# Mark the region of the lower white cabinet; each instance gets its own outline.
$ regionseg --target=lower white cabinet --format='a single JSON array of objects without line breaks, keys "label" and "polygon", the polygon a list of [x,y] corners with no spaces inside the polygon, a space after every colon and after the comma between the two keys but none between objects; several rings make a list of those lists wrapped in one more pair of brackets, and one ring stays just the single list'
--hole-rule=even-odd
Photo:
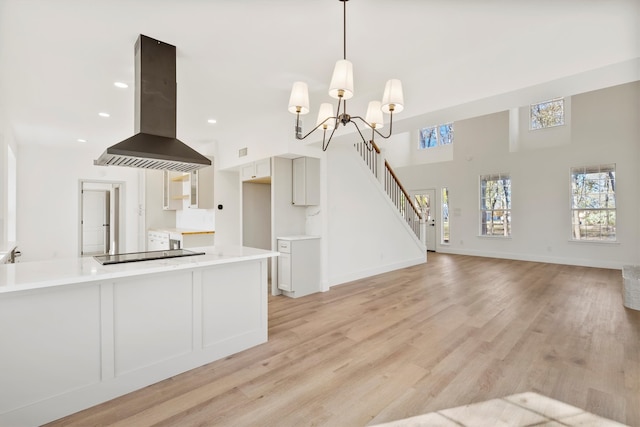
[{"label": "lower white cabinet", "polygon": [[278,288],[282,291],[284,295],[295,298],[300,297],[321,291],[320,282],[320,239],[316,236],[302,236],[278,237],[278,252],[280,252],[278,259],[278,269],[277,278]]}]

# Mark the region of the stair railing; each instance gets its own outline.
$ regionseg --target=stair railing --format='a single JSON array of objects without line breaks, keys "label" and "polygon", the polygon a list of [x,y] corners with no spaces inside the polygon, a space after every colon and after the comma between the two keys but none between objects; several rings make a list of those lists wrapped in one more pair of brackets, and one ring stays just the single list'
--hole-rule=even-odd
[{"label": "stair railing", "polygon": [[[363,142],[354,143],[354,146],[366,164],[374,175],[382,184],[387,194],[409,226],[420,240],[424,241],[421,231],[425,227],[421,227],[422,217],[421,213],[416,207],[412,199],[400,182],[397,176],[387,161],[385,159],[383,168],[380,165],[382,157],[380,149],[373,141],[368,141],[369,146]],[[380,169],[384,169],[384,174],[379,173]]]}]

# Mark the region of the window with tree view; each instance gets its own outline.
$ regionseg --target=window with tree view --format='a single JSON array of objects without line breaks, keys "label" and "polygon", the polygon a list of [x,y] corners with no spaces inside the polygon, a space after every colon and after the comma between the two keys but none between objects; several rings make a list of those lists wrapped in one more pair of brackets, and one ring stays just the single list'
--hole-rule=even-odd
[{"label": "window with tree view", "polygon": [[441,231],[441,243],[446,244],[450,243],[450,233],[449,210],[449,191],[447,187],[443,187],[442,190],[441,200],[442,200],[441,208],[442,212]]},{"label": "window with tree view", "polygon": [[502,236],[507,237],[511,235],[511,182],[509,174],[493,174],[480,176],[480,187],[481,235],[486,236]]},{"label": "window with tree view", "polygon": [[615,170],[615,164],[603,165],[571,168],[572,199],[572,238],[575,240],[616,241],[616,208],[615,191],[616,187]]},{"label": "window with tree view", "polygon": [[453,144],[453,123],[449,123],[420,129],[419,149],[423,149],[441,146]]},{"label": "window with tree view", "polygon": [[530,105],[530,129],[535,130],[557,126],[565,124],[564,98],[559,98]]}]

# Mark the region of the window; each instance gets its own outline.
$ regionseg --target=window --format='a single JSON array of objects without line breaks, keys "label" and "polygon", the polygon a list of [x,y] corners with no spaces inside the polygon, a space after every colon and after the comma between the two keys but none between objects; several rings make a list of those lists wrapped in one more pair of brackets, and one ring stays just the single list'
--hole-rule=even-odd
[{"label": "window", "polygon": [[571,211],[572,221],[572,239],[577,240],[604,241],[616,241],[616,234],[615,165],[596,165],[598,166],[578,167],[571,169],[572,198],[572,207]]},{"label": "window", "polygon": [[453,123],[449,123],[430,127],[422,128],[420,131],[419,149],[423,149],[445,145],[449,145],[453,143]]},{"label": "window", "polygon": [[565,124],[564,98],[558,98],[556,99],[550,100],[530,105],[530,130],[535,130],[557,126]]},{"label": "window", "polygon": [[450,241],[450,234],[449,211],[449,192],[447,186],[442,189],[441,202],[441,214],[442,219],[441,224],[441,242],[447,245]]},{"label": "window", "polygon": [[506,237],[511,235],[511,182],[509,174],[494,174],[490,175],[485,175],[480,177],[480,200],[481,222],[481,235],[486,236],[504,236]]}]

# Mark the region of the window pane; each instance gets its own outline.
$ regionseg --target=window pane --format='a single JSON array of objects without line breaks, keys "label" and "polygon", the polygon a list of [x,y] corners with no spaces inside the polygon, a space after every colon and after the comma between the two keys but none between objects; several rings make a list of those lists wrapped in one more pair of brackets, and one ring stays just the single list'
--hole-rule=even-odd
[{"label": "window pane", "polygon": [[535,104],[530,105],[530,129],[533,130],[545,128],[562,125],[564,124],[564,99],[560,99],[550,100]]},{"label": "window pane", "polygon": [[572,211],[571,215],[572,233],[572,238],[578,240],[616,240],[616,230],[615,165],[600,165],[575,168],[571,168],[572,200]]},{"label": "window pane", "polygon": [[452,144],[453,140],[453,124],[449,123],[451,124],[444,124],[439,126],[440,145],[447,145]]},{"label": "window pane", "polygon": [[427,127],[420,129],[419,149],[423,149],[445,145],[449,145],[453,143],[453,131],[454,133],[453,123],[448,123],[435,126]]},{"label": "window pane", "polygon": [[442,226],[441,233],[442,239],[442,243],[449,243],[450,239],[450,234],[449,211],[449,196],[448,187],[443,187],[442,190],[442,222],[441,220]]},{"label": "window pane", "polygon": [[428,127],[420,130],[420,136],[419,149],[423,149],[437,146],[437,138],[436,127]]},{"label": "window pane", "polygon": [[510,236],[511,232],[511,182],[508,174],[483,175],[480,180],[481,226],[481,235],[491,235]]}]

